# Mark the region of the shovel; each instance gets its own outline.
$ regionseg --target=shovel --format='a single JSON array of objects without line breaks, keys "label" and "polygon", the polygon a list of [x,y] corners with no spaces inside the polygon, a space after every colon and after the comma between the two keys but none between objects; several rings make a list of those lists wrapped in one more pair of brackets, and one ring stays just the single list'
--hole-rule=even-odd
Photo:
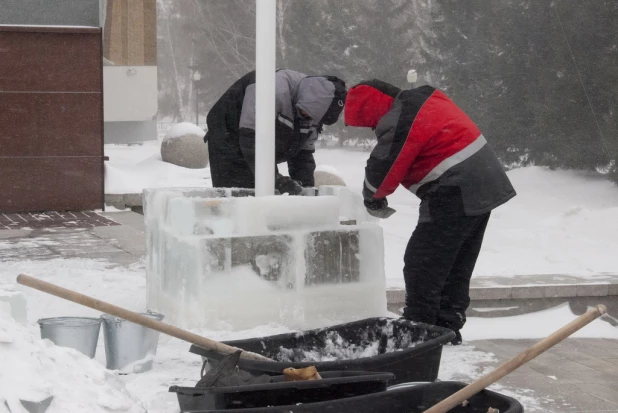
[{"label": "shovel", "polygon": [[590,323],[607,312],[606,306],[602,305],[598,305],[576,319],[535,344],[501,365],[491,372],[483,376],[467,386],[438,403],[423,413],[445,413],[463,403],[468,399],[536,357]]},{"label": "shovel", "polygon": [[17,278],[17,283],[67,300],[135,323],[201,347],[210,350],[216,351],[225,354],[232,354],[240,350],[242,358],[261,361],[273,361],[273,360],[259,354],[242,350],[193,333],[114,305],[38,279],[21,273]]}]

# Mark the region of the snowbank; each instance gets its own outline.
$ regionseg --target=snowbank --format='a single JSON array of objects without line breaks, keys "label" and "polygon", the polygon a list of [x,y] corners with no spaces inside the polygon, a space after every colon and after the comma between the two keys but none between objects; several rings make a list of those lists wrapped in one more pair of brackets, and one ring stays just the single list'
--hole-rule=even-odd
[{"label": "snowbank", "polygon": [[[38,402],[54,396],[47,413],[74,413],[81,412],[98,413],[121,412],[134,413],[146,411],[127,391],[123,382],[116,376],[106,371],[102,365],[75,350],[56,346],[50,340],[36,340],[31,333],[11,319],[0,314],[0,379],[0,403],[6,401],[9,406],[19,406],[19,400]],[[21,411],[14,408],[15,412]]]}]

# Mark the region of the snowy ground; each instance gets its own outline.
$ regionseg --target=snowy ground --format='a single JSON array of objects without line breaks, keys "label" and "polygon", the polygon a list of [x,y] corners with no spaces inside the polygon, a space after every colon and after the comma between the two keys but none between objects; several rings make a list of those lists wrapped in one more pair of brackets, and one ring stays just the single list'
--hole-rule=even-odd
[{"label": "snowy ground", "polygon": [[[114,410],[109,406],[116,405],[119,411],[128,412],[136,411],[136,402],[152,412],[179,412],[174,394],[167,393],[171,385],[193,386],[199,378],[200,358],[188,352],[189,344],[165,336],[161,337],[154,369],[146,373],[118,376],[104,372],[105,354],[101,335],[94,363],[69,350],[58,349],[38,341],[39,334],[36,320],[43,317],[66,316],[98,316],[98,312],[28,289],[22,289],[28,304],[28,325],[22,330],[0,314],[0,350],[6,347],[3,338],[12,337],[16,348],[0,351],[0,362],[10,362],[16,369],[0,369],[0,398],[19,392],[22,398],[39,397],[55,390],[58,399],[48,413],[70,413],[84,411],[106,412]],[[145,271],[142,263],[129,268],[110,268],[105,261],[81,259],[59,259],[50,261],[16,261],[0,263],[0,285],[13,282],[18,273],[33,274],[40,278],[137,311],[145,311]],[[489,319],[471,318],[463,332],[465,339],[520,338],[540,338],[546,336],[558,326],[575,318],[565,306],[522,316]],[[457,347],[444,347],[439,379],[469,382],[497,364],[497,359],[491,354],[479,351],[471,345]],[[286,327],[274,324],[257,327],[246,331],[196,331],[204,336],[219,340],[277,334],[289,331]],[[595,337],[618,338],[618,330],[601,321],[596,321],[578,333],[578,337]],[[526,411],[540,411],[539,404],[530,390],[506,388],[498,385],[492,388],[515,397],[526,405]],[[78,398],[78,404],[72,395],[81,392],[93,397]],[[67,383],[54,381],[54,371]],[[24,337],[29,333],[32,337],[26,346]],[[41,375],[40,379],[29,381],[29,376]],[[119,378],[127,386],[125,391],[119,382]],[[71,368],[82,371],[70,373]],[[13,374],[22,370],[24,374]]]},{"label": "snowy ground", "polygon": [[[522,274],[561,273],[590,276],[616,271],[615,246],[618,240],[618,189],[608,182],[580,173],[560,171],[552,172],[531,166],[508,173],[520,195],[493,214],[484,248],[475,276],[516,276]],[[170,385],[194,385],[199,377],[200,359],[188,352],[188,344],[162,335],[153,371],[144,373],[119,376],[104,370],[105,353],[101,334],[95,361],[90,361],[71,350],[58,348],[40,341],[36,320],[43,317],[76,315],[99,316],[97,312],[30,290],[23,289],[28,305],[28,324],[22,329],[0,313],[0,413],[4,413],[2,399],[7,397],[42,398],[51,393],[58,395],[48,413],[99,412],[137,412],[144,408],[151,412],[178,412],[176,397],[167,391]],[[145,311],[145,272],[143,263],[127,268],[112,268],[105,260],[65,259],[48,261],[7,261],[0,263],[0,284],[13,283],[17,274],[27,273],[137,311]],[[142,146],[106,146],[106,154],[111,158],[106,167],[108,193],[138,192],[148,186],[210,186],[208,170],[188,170],[160,162],[156,143]],[[471,318],[462,332],[466,340],[502,338],[544,338],[558,326],[575,318],[564,305],[543,312],[497,319]],[[387,276],[391,286],[401,285],[401,261],[407,240],[416,223],[418,199],[400,189],[389,201],[399,212],[383,223],[386,241]],[[439,379],[470,381],[497,364],[497,359],[492,355],[468,345],[444,348]],[[367,151],[318,150],[317,163],[336,167],[351,188],[360,190]],[[197,331],[205,336],[220,340],[276,334],[288,331],[284,326],[266,325],[247,331]],[[527,389],[512,389],[496,386],[497,391],[514,396],[523,403],[528,412],[544,411],[538,401],[539,396]],[[578,337],[618,338],[618,330],[598,320],[579,332]],[[0,248],[6,247],[8,241],[0,241]],[[55,380],[55,374],[64,380]]]},{"label": "snowy ground", "polygon": [[[200,358],[188,352],[189,344],[165,336],[161,337],[154,369],[146,373],[117,376],[104,371],[105,356],[102,333],[99,340],[96,358],[93,362],[70,350],[56,348],[47,343],[40,343],[37,318],[60,316],[99,316],[98,312],[22,287],[28,306],[28,323],[23,329],[0,314],[0,364],[11,367],[0,369],[0,406],[3,397],[19,395],[23,398],[43,398],[47,394],[55,393],[57,399],[48,413],[69,413],[85,411],[102,412],[138,412],[140,404],[151,412],[179,412],[175,395],[167,392],[171,385],[193,386],[199,378]],[[7,261],[0,263],[0,285],[13,283],[17,274],[25,273],[137,311],[145,311],[145,272],[143,261],[129,268],[113,267],[101,260],[79,259],[57,259],[48,261]],[[471,318],[463,331],[465,340],[503,338],[543,338],[559,326],[576,318],[565,305],[553,309],[521,316],[501,318]],[[479,351],[471,345],[444,348],[439,379],[469,382],[497,364],[497,359],[491,354]],[[273,324],[244,331],[195,331],[204,336],[219,340],[270,335],[290,331],[285,327]],[[513,396],[525,404],[528,412],[541,411],[536,395],[531,390],[506,388],[498,385],[493,389]],[[618,330],[601,321],[596,321],[575,335],[579,337],[618,338]],[[6,247],[9,241],[0,241],[0,248]]]},{"label": "snowy ground", "polygon": [[[597,176],[573,171],[552,171],[539,167],[525,167],[508,173],[518,193],[517,197],[493,212],[481,254],[475,272],[474,277],[531,275],[536,274],[565,274],[591,277],[618,273],[618,260],[614,254],[618,240],[618,186]],[[142,188],[152,186],[210,186],[209,169],[191,170],[164,163],[160,159],[157,142],[140,146],[107,145],[105,150],[110,159],[106,164],[106,193],[140,192]],[[381,222],[385,232],[385,251],[387,283],[389,287],[403,286],[402,270],[405,247],[417,221],[419,200],[401,187],[389,199],[389,204],[398,211],[392,217]],[[360,191],[362,187],[364,168],[368,152],[338,149],[319,149],[316,153],[317,164],[335,167],[350,188]]]}]

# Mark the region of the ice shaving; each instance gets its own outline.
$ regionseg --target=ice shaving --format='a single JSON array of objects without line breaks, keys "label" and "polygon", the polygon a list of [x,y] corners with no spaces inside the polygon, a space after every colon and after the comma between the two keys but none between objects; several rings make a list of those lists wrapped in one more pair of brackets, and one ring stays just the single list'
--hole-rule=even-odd
[{"label": "ice shaving", "polygon": [[365,358],[403,350],[414,347],[426,339],[425,335],[415,338],[410,330],[399,329],[395,330],[393,320],[389,320],[382,328],[376,331],[370,330],[364,330],[352,339],[345,339],[338,331],[327,331],[319,342],[311,343],[314,345],[306,345],[310,343],[301,343],[293,348],[288,348],[281,346],[273,358],[281,362],[322,362]]}]

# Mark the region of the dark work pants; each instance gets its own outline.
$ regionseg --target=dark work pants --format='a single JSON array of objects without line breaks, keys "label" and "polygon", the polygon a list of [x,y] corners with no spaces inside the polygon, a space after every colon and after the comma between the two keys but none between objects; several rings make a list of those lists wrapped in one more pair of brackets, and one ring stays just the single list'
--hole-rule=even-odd
[{"label": "dark work pants", "polygon": [[218,133],[213,132],[208,139],[209,161],[213,187],[228,188],[255,188],[255,183],[254,175],[246,161],[238,143],[238,138],[224,132]]},{"label": "dark work pants", "polygon": [[481,247],[490,213],[478,216],[448,216],[429,222],[419,223],[413,233],[406,250],[404,258],[404,275],[406,287],[406,306],[404,310],[404,317],[411,320],[458,330],[462,328],[466,320],[465,312],[470,302],[469,293],[470,281]]}]

